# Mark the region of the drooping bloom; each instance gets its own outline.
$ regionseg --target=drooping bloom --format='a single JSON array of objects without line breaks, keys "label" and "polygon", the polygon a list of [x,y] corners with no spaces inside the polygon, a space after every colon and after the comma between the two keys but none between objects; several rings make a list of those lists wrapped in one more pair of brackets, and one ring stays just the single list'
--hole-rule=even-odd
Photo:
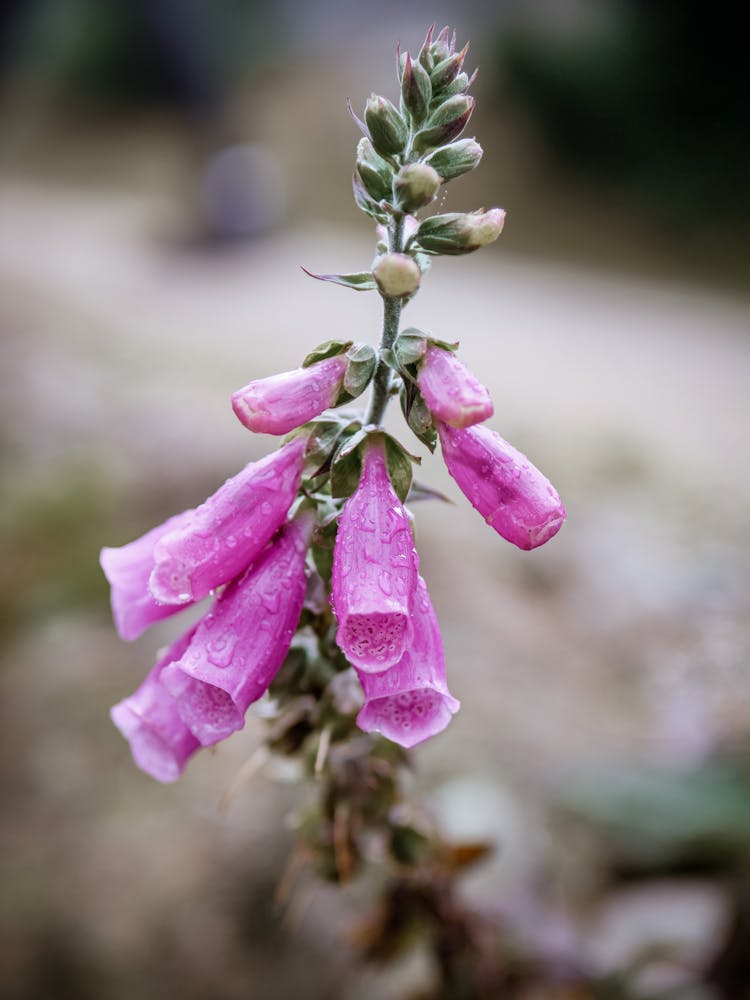
[{"label": "drooping bloom", "polygon": [[444,650],[437,620],[424,580],[419,576],[413,611],[413,638],[398,663],[380,674],[358,672],[366,700],[357,717],[357,724],[364,732],[377,732],[404,747],[409,748],[444,730],[461,705],[449,692],[446,681]]},{"label": "drooping bloom", "polygon": [[285,526],[280,535],[264,552],[244,576],[228,585],[209,612],[199,623],[188,647],[163,671],[162,682],[174,699],[180,716],[202,745],[212,745],[244,727],[244,716],[250,704],[262,696],[274,678],[286,655],[299,619],[306,588],[305,559],[314,521],[311,511],[303,511]]},{"label": "drooping bloom", "polygon": [[426,404],[435,417],[457,428],[465,428],[485,420],[492,416],[494,408],[488,391],[459,359],[454,352],[433,346],[427,349],[418,374],[418,384]]},{"label": "drooping bloom", "polygon": [[556,534],[565,519],[565,509],[558,494],[549,481],[520,453],[495,432],[484,426],[456,429],[440,421],[438,425],[443,455],[448,470],[473,506],[502,537],[524,550],[530,550],[543,544]]},{"label": "drooping bloom", "polygon": [[168,665],[182,656],[192,639],[194,627],[173,643],[161,657],[135,693],[114,706],[110,711],[113,722],[130,744],[134,761],[141,770],[163,783],[175,781],[182,773],[189,758],[201,745],[179,716],[176,703],[160,682],[162,672]]},{"label": "drooping bloom", "polygon": [[332,603],[338,622],[337,642],[352,664],[365,672],[384,671],[400,659],[411,636],[411,617],[417,580],[418,561],[408,516],[392,486],[387,469],[383,441],[373,440],[366,447],[361,476],[357,490],[347,501],[340,517],[334,551],[332,579]]},{"label": "drooping bloom", "polygon": [[285,434],[315,417],[326,409],[335,405],[348,365],[348,359],[342,354],[315,363],[305,368],[300,368],[251,382],[232,395],[232,407],[240,422],[251,431],[278,435]]},{"label": "drooping bloom", "polygon": [[151,625],[183,609],[183,603],[167,604],[156,602],[147,585],[154,566],[154,547],[164,535],[185,526],[194,511],[188,510],[171,518],[132,542],[117,548],[104,547],[100,554],[100,563],[111,588],[111,606],[116,629],[122,640],[134,640]]},{"label": "drooping bloom", "polygon": [[161,537],[154,546],[154,564],[149,581],[149,589],[157,602],[186,604],[200,600],[211,591],[245,571],[257,557],[284,521],[297,492],[301,480],[306,438],[296,438],[275,452],[247,466],[237,475],[226,481],[220,489],[195,510],[187,521]]}]

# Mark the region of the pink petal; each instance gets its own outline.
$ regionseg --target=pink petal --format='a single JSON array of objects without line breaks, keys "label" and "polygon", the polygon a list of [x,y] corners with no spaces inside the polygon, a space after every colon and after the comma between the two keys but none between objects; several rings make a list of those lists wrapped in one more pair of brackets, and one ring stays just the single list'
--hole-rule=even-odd
[{"label": "pink petal", "polygon": [[347,501],[340,517],[335,545],[332,578],[332,603],[338,622],[337,642],[350,661],[362,671],[381,672],[400,659],[411,633],[410,619],[417,579],[418,559],[407,514],[393,488],[387,470],[383,444],[373,442],[367,447],[360,482],[356,491]]},{"label": "pink petal", "polygon": [[418,375],[418,384],[426,404],[435,417],[457,428],[464,428],[485,420],[492,416],[494,408],[488,391],[459,359],[453,352],[437,347],[431,347],[427,350]]},{"label": "pink petal", "polygon": [[264,694],[285,658],[299,618],[306,590],[305,559],[313,524],[313,515],[305,511],[288,524],[273,545],[269,546],[246,574],[228,586],[199,624],[188,649],[164,671],[162,682],[176,700],[180,716],[203,745],[216,743],[244,726],[244,717],[249,705]]},{"label": "pink petal", "polygon": [[114,706],[110,712],[113,722],[129,742],[135,763],[143,771],[161,782],[173,782],[181,775],[190,756],[199,748],[200,744],[180,718],[174,701],[160,682],[161,673],[169,664],[183,655],[195,630],[191,629],[177,640],[160,659],[134,694]]},{"label": "pink petal", "polygon": [[152,624],[176,613],[185,607],[184,603],[165,604],[155,601],[148,588],[148,581],[154,565],[153,553],[157,542],[165,535],[184,526],[190,519],[193,512],[189,510],[173,517],[132,542],[117,548],[106,547],[101,550],[100,563],[111,588],[111,603],[114,621],[119,636],[124,640],[133,640]]},{"label": "pink petal", "polygon": [[439,422],[438,427],[445,462],[448,470],[471,503],[501,536],[524,550],[530,550],[543,544],[556,534],[567,516],[559,496],[546,477],[521,454],[496,433],[481,425],[461,430]]},{"label": "pink petal", "polygon": [[236,476],[226,481],[222,487],[193,512],[191,518],[160,538],[154,548],[154,566],[149,579],[149,589],[158,602],[174,604],[195,602],[246,570],[258,556],[284,521],[301,481],[306,438],[298,437],[258,462],[251,463]]},{"label": "pink petal", "polygon": [[377,732],[404,747],[409,748],[444,730],[461,705],[447,689],[444,651],[438,624],[424,581],[420,575],[414,604],[412,641],[399,662],[384,672],[375,674],[360,672],[359,676],[366,698],[365,703],[357,717],[357,723],[364,732]]},{"label": "pink petal", "polygon": [[234,411],[241,423],[251,431],[272,434],[285,434],[315,417],[328,408],[334,405],[348,366],[348,361],[344,354],[315,363],[307,368],[300,368],[263,379],[253,381],[232,395],[232,404]]}]

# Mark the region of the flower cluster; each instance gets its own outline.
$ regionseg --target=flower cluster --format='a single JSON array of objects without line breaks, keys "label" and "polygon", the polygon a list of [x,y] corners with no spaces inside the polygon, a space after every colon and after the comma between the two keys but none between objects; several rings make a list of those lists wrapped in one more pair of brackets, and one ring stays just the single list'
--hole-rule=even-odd
[{"label": "flower cluster", "polygon": [[[207,613],[163,653],[138,690],[112,709],[112,719],[128,740],[137,765],[160,781],[176,780],[195,750],[217,743],[243,727],[247,707],[283,682],[285,663],[312,672],[325,662],[328,677],[306,721],[314,729],[332,703],[366,733],[377,733],[408,748],[443,730],[460,706],[447,688],[444,650],[437,620],[419,565],[407,502],[411,490],[413,456],[381,426],[388,400],[397,393],[409,428],[432,451],[439,439],[447,468],[472,505],[501,536],[525,551],[541,545],[558,532],[566,513],[550,482],[523,456],[484,423],[494,415],[489,393],[456,355],[456,347],[413,328],[398,333],[400,311],[417,290],[431,256],[467,253],[496,239],[505,217],[501,209],[470,215],[454,213],[418,220],[413,214],[433,201],[441,185],[478,165],[482,151],[475,139],[459,139],[475,105],[463,67],[467,49],[457,53],[446,29],[433,40],[431,30],[418,56],[400,55],[401,107],[373,94],[367,103],[354,173],[355,201],[378,222],[378,252],[369,272],[316,276],[359,290],[378,289],[385,308],[380,347],[332,340],[318,346],[295,370],[251,382],[232,396],[233,411],[249,431],[288,436],[275,452],[247,466],[198,507],[179,514],[126,546],[102,549],[101,564],[110,585],[114,621],[121,638],[132,641],[150,626],[212,595]],[[342,676],[359,680],[359,694],[341,707]],[[370,386],[371,398],[366,415],[345,407]]]}]

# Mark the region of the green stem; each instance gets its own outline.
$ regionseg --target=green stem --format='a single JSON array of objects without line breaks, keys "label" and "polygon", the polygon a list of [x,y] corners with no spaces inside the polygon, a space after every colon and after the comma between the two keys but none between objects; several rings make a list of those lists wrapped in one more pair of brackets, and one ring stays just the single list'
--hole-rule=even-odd
[{"label": "green stem", "polygon": [[[369,409],[366,418],[366,424],[380,426],[388,405],[391,382],[391,369],[382,358],[382,352],[392,347],[398,334],[402,299],[383,296],[383,322],[380,346],[381,356],[373,380],[373,390]],[[404,232],[404,216],[392,218],[389,228],[389,252],[403,252]]]}]

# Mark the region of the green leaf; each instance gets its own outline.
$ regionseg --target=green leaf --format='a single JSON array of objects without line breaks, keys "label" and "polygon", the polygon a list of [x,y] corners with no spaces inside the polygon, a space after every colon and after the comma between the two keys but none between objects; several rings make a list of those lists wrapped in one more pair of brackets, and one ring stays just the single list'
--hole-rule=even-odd
[{"label": "green leaf", "polygon": [[377,286],[370,271],[345,274],[316,274],[303,267],[302,270],[309,276],[318,280],[324,281],[341,285],[345,287],[360,291],[375,290]]},{"label": "green leaf", "polygon": [[347,351],[347,356],[349,364],[343,380],[343,387],[350,399],[355,398],[361,394],[370,382],[374,374],[377,363],[377,356],[374,348],[368,344],[356,344]]},{"label": "green leaf", "polygon": [[425,334],[415,328],[408,328],[399,335],[394,345],[394,350],[400,369],[417,363],[423,358],[427,345]]},{"label": "green leaf", "polygon": [[408,454],[398,441],[389,435],[385,434],[386,460],[389,474],[395,491],[403,503],[406,501],[412,482],[412,460],[422,461]]},{"label": "green leaf", "polygon": [[333,461],[331,468],[331,492],[333,497],[348,497],[354,492],[359,482],[361,474],[362,459],[361,448],[368,436],[367,431],[361,429],[349,437],[340,448]]},{"label": "green leaf", "polygon": [[347,351],[352,345],[353,341],[347,341],[329,340],[320,344],[309,353],[304,359],[301,367],[306,368],[316,363],[339,355]]}]

